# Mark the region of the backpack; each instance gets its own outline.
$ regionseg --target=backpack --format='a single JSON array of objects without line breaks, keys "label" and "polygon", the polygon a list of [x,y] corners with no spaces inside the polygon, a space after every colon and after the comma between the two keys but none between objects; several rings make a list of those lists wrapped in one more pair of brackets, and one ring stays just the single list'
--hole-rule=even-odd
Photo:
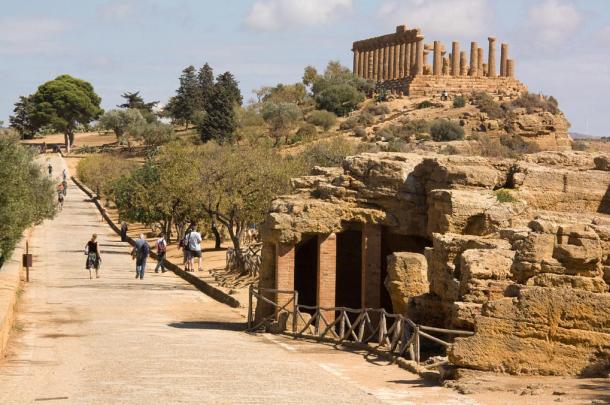
[{"label": "backpack", "polygon": [[166,252],[166,244],[164,240],[160,240],[162,241],[157,241],[156,246],[156,248],[158,253],[162,253]]},{"label": "backpack", "polygon": [[150,252],[150,246],[147,244],[149,243],[144,243],[140,249],[138,253],[138,257],[142,259],[143,259],[148,257]]},{"label": "backpack", "polygon": [[189,244],[191,232],[188,232],[181,241],[181,244],[184,249],[188,250],[189,248]]}]

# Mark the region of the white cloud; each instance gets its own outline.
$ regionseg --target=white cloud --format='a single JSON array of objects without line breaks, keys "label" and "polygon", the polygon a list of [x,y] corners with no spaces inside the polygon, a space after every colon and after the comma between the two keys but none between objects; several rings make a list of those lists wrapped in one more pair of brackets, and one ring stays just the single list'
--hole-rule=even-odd
[{"label": "white cloud", "polygon": [[68,29],[68,25],[64,21],[56,19],[44,17],[0,17],[0,53],[11,54],[21,54],[44,53],[55,51],[62,47],[54,41],[59,35]]},{"label": "white cloud", "polygon": [[398,24],[404,23],[409,27],[417,26],[422,29],[424,36],[434,35],[462,37],[471,37],[486,34],[493,14],[487,0],[438,0],[434,1],[420,0],[403,0],[399,1],[384,1],[378,11],[378,15],[381,19]]},{"label": "white cloud", "polygon": [[571,36],[580,28],[584,18],[583,14],[578,10],[574,6],[571,2],[563,0],[546,0],[542,2],[534,5],[528,10],[526,24],[529,35],[542,45],[555,45],[560,43]]},{"label": "white cloud", "polygon": [[103,19],[109,21],[125,21],[130,19],[138,14],[138,9],[141,8],[141,2],[137,0],[118,0],[104,3],[97,8],[97,14]]},{"label": "white cloud", "polygon": [[336,14],[351,10],[352,6],[352,0],[262,0],[256,2],[250,10],[244,21],[244,25],[249,28],[258,31],[277,31],[290,28],[296,26],[312,26],[326,23],[332,20]]}]

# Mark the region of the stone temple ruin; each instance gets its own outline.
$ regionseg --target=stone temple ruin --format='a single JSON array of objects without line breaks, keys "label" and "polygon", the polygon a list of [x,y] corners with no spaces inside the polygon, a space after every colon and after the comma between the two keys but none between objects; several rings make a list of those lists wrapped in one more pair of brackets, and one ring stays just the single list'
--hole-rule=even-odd
[{"label": "stone temple ruin", "polygon": [[[299,291],[299,303],[307,305],[385,308],[389,312],[404,314],[422,325],[473,330],[475,335],[456,339],[448,354],[453,365],[480,370],[553,375],[585,375],[609,369],[610,351],[610,155],[575,152],[542,152],[515,159],[492,159],[481,157],[388,152],[347,157],[342,168],[316,168],[314,175],[293,179],[295,193],[275,200],[261,230],[264,244],[260,287]],[[261,303],[258,314],[274,312]]]},{"label": "stone temple ruin", "polygon": [[[515,78],[515,60],[508,57],[508,44],[501,44],[500,53],[499,72],[496,66],[496,38],[488,37],[489,45],[487,62],[485,62],[484,51],[476,42],[471,42],[469,60],[465,51],[460,51],[459,42],[452,42],[450,54],[439,40],[429,44],[424,44],[424,38],[419,28],[408,29],[403,25],[399,25],[395,33],[353,42],[353,73],[361,77],[375,81],[379,89],[412,96],[426,96],[438,94],[444,90],[454,93],[481,91],[503,95],[512,96],[527,91],[526,87]],[[432,66],[428,62],[429,52],[433,53]]]}]

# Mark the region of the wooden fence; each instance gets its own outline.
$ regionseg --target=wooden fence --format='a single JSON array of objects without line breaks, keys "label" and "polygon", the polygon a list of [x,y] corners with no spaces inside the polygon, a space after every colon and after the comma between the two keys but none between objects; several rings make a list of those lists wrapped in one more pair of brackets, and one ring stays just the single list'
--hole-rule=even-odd
[{"label": "wooden fence", "polygon": [[[249,294],[248,323],[248,331],[258,331],[269,323],[275,321],[279,313],[284,312],[288,313],[291,319],[291,325],[287,332],[295,338],[305,337],[314,338],[319,340],[328,339],[339,343],[348,342],[376,350],[386,351],[395,357],[401,357],[408,354],[410,359],[419,363],[421,354],[421,340],[426,339],[441,345],[447,348],[453,344],[433,334],[457,336],[471,336],[475,332],[418,325],[401,314],[391,314],[381,308],[369,308],[355,309],[343,307],[326,308],[298,304],[298,291],[257,288],[251,284]],[[274,313],[254,323],[253,302],[255,298],[271,305],[275,309]],[[288,295],[289,299],[281,306],[276,302],[266,297],[262,293],[276,296],[281,295]],[[334,320],[330,321],[326,318],[332,313],[336,314]]]}]

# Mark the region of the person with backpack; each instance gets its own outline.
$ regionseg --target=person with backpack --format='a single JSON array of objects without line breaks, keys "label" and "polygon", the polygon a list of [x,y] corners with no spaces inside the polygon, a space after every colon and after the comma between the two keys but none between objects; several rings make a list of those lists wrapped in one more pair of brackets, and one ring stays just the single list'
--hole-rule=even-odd
[{"label": "person with backpack", "polygon": [[201,263],[202,251],[201,247],[202,237],[200,233],[197,230],[195,225],[193,225],[190,232],[187,245],[189,249],[190,254],[189,261],[189,265],[191,272],[194,272],[194,263],[195,259],[197,263],[197,271],[201,271]]},{"label": "person with backpack", "polygon": [[139,239],[135,240],[135,245],[131,253],[132,259],[136,259],[136,279],[143,279],[146,267],[147,259],[150,253],[150,247],[145,239],[143,234],[140,234]]},{"label": "person with backpack", "polygon": [[64,179],[61,184],[62,186],[62,190],[64,197],[67,195],[67,190],[68,184],[66,180]]},{"label": "person with backpack", "polygon": [[63,191],[58,191],[58,200],[57,204],[58,210],[59,211],[61,212],[63,209],[64,200],[64,196]]},{"label": "person with backpack", "polygon": [[161,233],[159,238],[156,242],[157,260],[157,264],[155,269],[155,273],[159,273],[159,268],[161,269],[162,273],[166,272],[164,263],[166,255],[167,247],[167,243],[163,233]]},{"label": "person with backpack", "polygon": [[122,221],[120,230],[121,240],[123,242],[127,241],[128,224],[124,221]]},{"label": "person with backpack", "polygon": [[180,241],[180,248],[182,248],[183,254],[183,265],[185,269],[185,271],[189,272],[191,270],[189,266],[190,266],[190,257],[189,242],[191,230],[191,228],[189,227]]},{"label": "person with backpack", "polygon": [[85,255],[87,256],[86,263],[86,269],[89,271],[90,279],[92,279],[92,274],[91,270],[95,269],[96,278],[100,278],[99,272],[101,257],[99,253],[97,239],[97,235],[93,234],[90,241],[88,241],[85,247]]}]

